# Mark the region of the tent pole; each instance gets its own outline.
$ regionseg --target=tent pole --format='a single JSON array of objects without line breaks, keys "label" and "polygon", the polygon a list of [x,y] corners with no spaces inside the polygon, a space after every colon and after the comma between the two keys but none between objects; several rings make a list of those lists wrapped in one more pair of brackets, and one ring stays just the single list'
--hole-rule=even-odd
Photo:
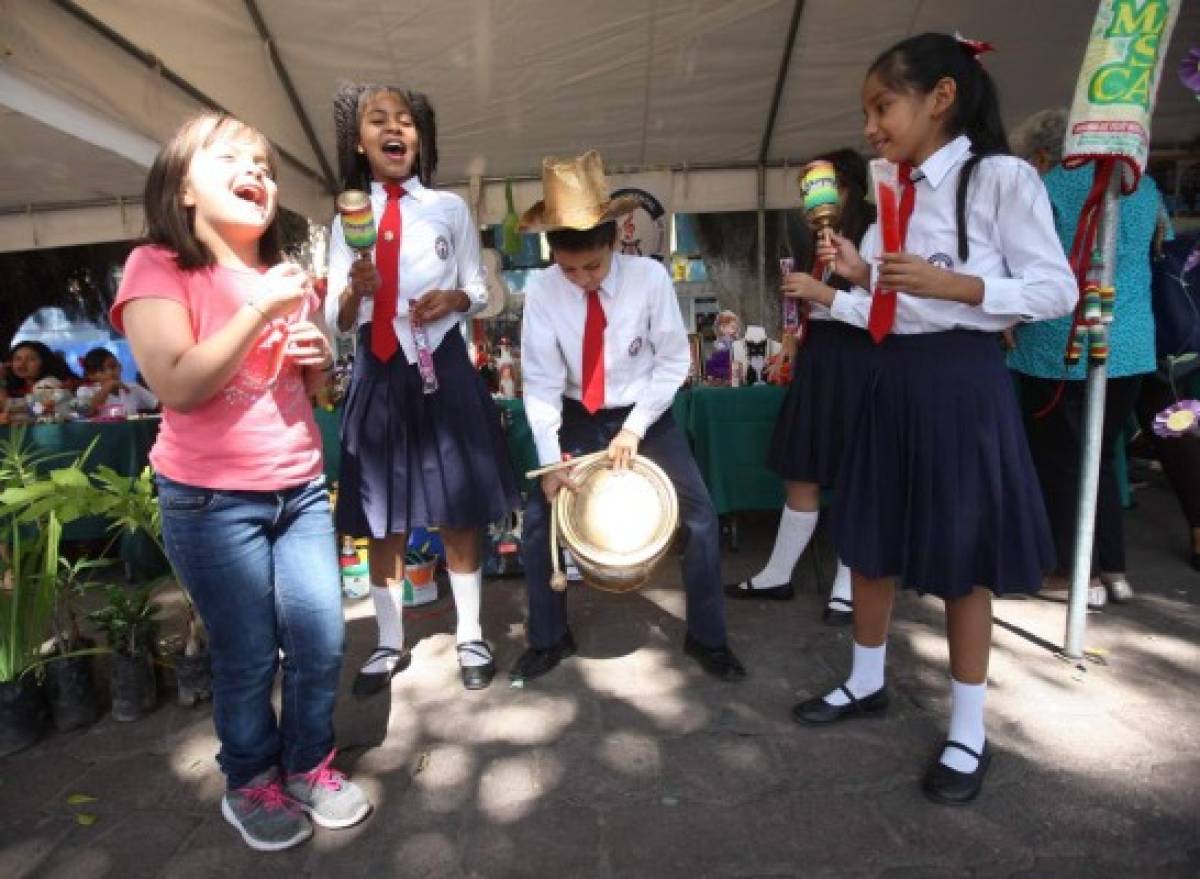
[{"label": "tent pole", "polygon": [[321,147],[310,119],[304,108],[296,91],[289,73],[281,57],[256,0],[243,0],[259,36],[267,47],[270,60],[283,87],[295,116],[323,172],[327,189],[331,192],[337,191],[336,177]]},{"label": "tent pole", "polygon": [[[1064,653],[1069,658],[1076,659],[1082,656],[1089,583],[1091,576],[1095,525],[1107,376],[1107,362],[1089,364],[1086,388],[1082,457],[1070,594]],[[1122,174],[1119,167],[1114,172],[1105,197],[1102,232],[1100,243],[1100,287],[1112,287],[1116,257],[1116,239],[1119,220],[1119,199]]]},{"label": "tent pole", "polygon": [[799,23],[805,6],[805,0],[795,0],[793,11],[769,107],[768,114],[762,139],[761,139],[757,165],[761,168],[767,160],[782,94],[787,78]]},{"label": "tent pole", "polygon": [[765,307],[766,297],[766,201],[765,168],[760,164],[757,170],[757,242],[758,310],[758,324],[766,326],[766,311]]},{"label": "tent pole", "polygon": [[[226,108],[177,73],[167,67],[154,55],[141,49],[124,36],[81,7],[73,0],[51,0],[54,4],[100,36],[169,82],[208,110],[228,115],[234,115]],[[276,149],[281,157],[302,173],[323,186],[328,186],[327,179],[296,156],[276,144]]]}]

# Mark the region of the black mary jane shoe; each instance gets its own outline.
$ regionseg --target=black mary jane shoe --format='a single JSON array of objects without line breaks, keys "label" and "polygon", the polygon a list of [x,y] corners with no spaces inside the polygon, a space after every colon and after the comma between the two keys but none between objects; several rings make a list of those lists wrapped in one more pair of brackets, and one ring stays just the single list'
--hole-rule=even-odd
[{"label": "black mary jane shoe", "polygon": [[535,679],[551,671],[564,659],[574,654],[577,648],[569,628],[562,638],[553,646],[545,649],[527,648],[521,655],[509,673],[510,679],[523,682]]},{"label": "black mary jane shoe", "polygon": [[875,715],[882,715],[888,707],[889,697],[886,685],[875,692],[860,699],[856,698],[845,685],[838,688],[849,700],[847,704],[839,706],[832,705],[819,696],[797,704],[792,710],[793,719],[801,723],[812,725],[826,725],[845,719]]},{"label": "black mary jane shoe", "polygon": [[790,582],[770,587],[758,587],[754,585],[753,579],[733,584],[725,584],[724,589],[725,595],[731,598],[745,600],[770,600],[783,601],[792,600],[795,595],[794,588]]},{"label": "black mary jane shoe", "polygon": [[[992,753],[986,740],[981,754],[956,741],[948,740],[939,751],[923,779],[922,790],[926,797],[933,802],[944,805],[964,805],[975,799],[982,789],[984,780],[990,764]],[[960,750],[976,759],[978,764],[973,772],[967,773],[956,770],[942,763],[940,759],[941,754],[947,747]]]},{"label": "black mary jane shoe", "polygon": [[[456,644],[457,649],[463,686],[468,690],[482,690],[489,686],[496,673],[496,667],[492,653],[488,644],[480,639]],[[467,665],[463,663],[464,655],[485,660],[482,664]]]},{"label": "black mary jane shoe", "polygon": [[745,668],[728,647],[712,648],[704,646],[689,634],[685,637],[684,652],[696,660],[706,673],[722,681],[733,682],[745,679],[747,675]]},{"label": "black mary jane shoe", "polygon": [[395,648],[379,646],[372,653],[364,664],[368,665],[379,659],[392,657],[396,658],[395,664],[388,670],[370,673],[361,671],[356,675],[352,685],[352,694],[358,696],[370,696],[386,688],[394,676],[407,668],[411,662],[411,654],[406,648]]},{"label": "black mary jane shoe", "polygon": [[831,597],[822,614],[822,621],[828,626],[845,626],[853,623],[853,600],[836,597]]}]

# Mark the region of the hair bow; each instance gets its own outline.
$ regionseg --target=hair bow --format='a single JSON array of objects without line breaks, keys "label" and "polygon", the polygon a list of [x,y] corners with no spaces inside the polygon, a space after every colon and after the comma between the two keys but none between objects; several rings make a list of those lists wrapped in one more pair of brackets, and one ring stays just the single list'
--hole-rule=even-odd
[{"label": "hair bow", "polygon": [[956,31],[955,38],[958,43],[970,52],[972,56],[978,60],[980,56],[988,52],[995,51],[994,45],[989,42],[971,39],[963,36]]}]

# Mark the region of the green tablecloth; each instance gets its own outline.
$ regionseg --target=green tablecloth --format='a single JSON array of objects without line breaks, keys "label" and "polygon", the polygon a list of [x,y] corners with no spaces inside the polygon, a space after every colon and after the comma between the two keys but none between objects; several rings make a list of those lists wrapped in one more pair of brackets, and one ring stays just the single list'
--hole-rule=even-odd
[{"label": "green tablecloth", "polygon": [[[40,453],[57,455],[48,465],[53,468],[69,466],[94,440],[96,444],[87,461],[88,470],[105,464],[124,476],[137,476],[148,463],[148,455],[157,435],[160,418],[145,418],[118,422],[71,421],[58,424],[32,424],[26,428],[27,441]],[[64,538],[71,540],[101,539],[107,535],[106,524],[103,519],[89,518],[72,523],[65,529]],[[11,432],[10,427],[0,427],[0,439],[8,440]]]},{"label": "green tablecloth", "polygon": [[324,471],[328,484],[332,485],[338,481],[340,474],[340,431],[341,409],[326,408],[317,405],[314,409],[314,416],[320,435],[323,447]]},{"label": "green tablecloth", "polygon": [[[781,477],[766,469],[764,457],[786,389],[773,386],[757,386],[746,388],[701,388],[681,391],[676,397],[672,410],[675,419],[692,445],[700,470],[719,514],[756,509],[778,509],[783,505],[784,493]],[[529,488],[523,474],[538,467],[538,457],[522,399],[497,399],[506,436],[510,460],[523,491]],[[336,480],[339,471],[338,412],[318,409],[316,414],[325,447],[325,471],[331,480]]]},{"label": "green tablecloth", "polygon": [[777,416],[786,392],[785,387],[761,385],[741,388],[700,387],[681,393],[691,400],[686,429],[699,467],[719,515],[748,509],[781,509],[785,497],[782,479],[765,466],[766,454]]}]

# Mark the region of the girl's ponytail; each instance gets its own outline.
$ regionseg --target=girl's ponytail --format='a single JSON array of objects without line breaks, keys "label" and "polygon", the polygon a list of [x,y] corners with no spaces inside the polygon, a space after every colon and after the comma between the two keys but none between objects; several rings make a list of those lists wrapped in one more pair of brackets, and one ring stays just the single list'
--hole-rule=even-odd
[{"label": "girl's ponytail", "polygon": [[961,171],[956,192],[956,218],[959,260],[964,263],[969,257],[969,245],[966,222],[966,197],[971,178],[976,168],[985,157],[992,155],[1008,155],[1010,150],[1000,113],[998,96],[994,81],[970,48],[956,39],[961,51],[968,56],[966,82],[959,82],[959,96],[954,117],[961,130],[971,141],[973,154]]}]

